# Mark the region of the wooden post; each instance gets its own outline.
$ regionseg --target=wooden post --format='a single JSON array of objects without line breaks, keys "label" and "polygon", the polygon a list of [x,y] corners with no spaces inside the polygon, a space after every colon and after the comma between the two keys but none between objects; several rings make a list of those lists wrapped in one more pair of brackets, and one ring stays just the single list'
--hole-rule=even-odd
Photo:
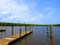
[{"label": "wooden post", "polygon": [[30,25],[30,30],[32,30],[31,27]]},{"label": "wooden post", "polygon": [[5,26],[5,32],[6,30],[6,24]]},{"label": "wooden post", "polygon": [[26,25],[25,28],[25,35],[27,33],[26,30]]},{"label": "wooden post", "polygon": [[1,23],[1,30],[3,30],[3,25]]},{"label": "wooden post", "polygon": [[32,32],[33,30],[33,25],[32,27]]},{"label": "wooden post", "polygon": [[5,26],[5,38],[6,36],[6,24]]},{"label": "wooden post", "polygon": [[20,27],[20,38],[21,36],[21,25]]},{"label": "wooden post", "polygon": [[13,25],[12,27],[12,36],[13,34]]},{"label": "wooden post", "polygon": [[48,25],[47,28],[47,35],[49,33],[48,30]]},{"label": "wooden post", "polygon": [[50,38],[54,38],[53,37],[52,25],[50,25]]}]

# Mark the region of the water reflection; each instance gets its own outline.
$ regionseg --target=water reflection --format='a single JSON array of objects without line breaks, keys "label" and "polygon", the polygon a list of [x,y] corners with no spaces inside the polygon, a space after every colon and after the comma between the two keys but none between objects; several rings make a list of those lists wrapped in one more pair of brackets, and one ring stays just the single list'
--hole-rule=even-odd
[{"label": "water reflection", "polygon": [[49,38],[49,27],[47,25],[47,38]]},{"label": "water reflection", "polygon": [[25,37],[25,45],[29,45],[27,43],[27,37]]},{"label": "water reflection", "polygon": [[50,45],[53,45],[53,38],[50,38]]},{"label": "water reflection", "polygon": [[50,37],[53,38],[53,28],[52,30],[53,26],[51,24],[50,29]]}]

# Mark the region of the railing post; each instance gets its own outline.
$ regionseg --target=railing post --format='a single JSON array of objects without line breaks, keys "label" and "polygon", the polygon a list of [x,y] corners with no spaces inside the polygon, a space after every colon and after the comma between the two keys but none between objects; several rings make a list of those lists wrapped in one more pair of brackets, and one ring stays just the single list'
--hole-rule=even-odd
[{"label": "railing post", "polygon": [[52,25],[50,25],[50,36],[52,39],[53,35]]},{"label": "railing post", "polygon": [[21,25],[20,27],[20,38],[21,36]]},{"label": "railing post", "polygon": [[14,32],[13,31],[13,25],[12,28],[12,36]]},{"label": "railing post", "polygon": [[1,30],[3,30],[3,25],[1,23]]},{"label": "railing post", "polygon": [[25,35],[27,33],[26,29],[26,25],[25,28]]},{"label": "railing post", "polygon": [[31,27],[30,25],[30,29],[31,31]]},{"label": "railing post", "polygon": [[5,26],[5,37],[6,35],[6,24]]},{"label": "railing post", "polygon": [[48,30],[48,25],[47,28],[47,35],[49,33]]},{"label": "railing post", "polygon": [[54,25],[50,25],[50,45],[53,45],[53,28],[52,30],[53,26]]},{"label": "railing post", "polygon": [[32,32],[33,30],[33,25],[32,27]]},{"label": "railing post", "polygon": [[6,30],[6,24],[5,26],[5,32]]}]

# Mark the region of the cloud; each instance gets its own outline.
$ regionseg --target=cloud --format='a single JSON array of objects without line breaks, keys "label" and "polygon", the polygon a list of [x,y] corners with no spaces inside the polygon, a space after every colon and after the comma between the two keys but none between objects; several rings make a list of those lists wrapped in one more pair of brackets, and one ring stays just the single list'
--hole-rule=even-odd
[{"label": "cloud", "polygon": [[[35,19],[30,17],[30,9],[29,9],[30,7],[28,7],[28,5],[25,4],[22,2],[23,3],[18,5],[17,3],[14,2],[13,0],[0,0],[0,9],[2,9],[1,14],[0,15],[1,17],[0,17],[2,19],[2,21],[13,21],[15,18],[16,20],[20,20],[20,21],[23,20],[23,21],[28,21],[30,22]],[[3,15],[7,15],[9,17],[3,16]],[[33,19],[31,20],[31,19]],[[30,19],[31,18],[31,19]]]},{"label": "cloud", "polygon": [[[2,17],[0,17],[2,21],[7,22],[17,22],[21,23],[19,22],[24,23],[38,23],[39,20],[39,24],[40,23],[44,16],[44,14],[40,12],[37,12],[33,10],[36,5],[34,4],[36,3],[30,4],[24,4],[23,2],[19,4],[18,5],[15,1],[11,0],[2,0],[1,2],[0,0],[1,3],[0,4],[2,4],[0,7],[0,9],[2,9],[0,16]],[[3,15],[4,15],[4,16],[3,17]]]},{"label": "cloud", "polygon": [[7,13],[9,12],[6,11],[2,12],[2,14],[9,14]]},{"label": "cloud", "polygon": [[[30,4],[24,3],[24,0],[20,0],[20,3],[16,2],[14,1],[16,0],[0,0],[0,18],[1,20],[0,21],[7,22],[13,22],[26,23],[40,23],[44,21],[48,21],[47,20],[50,16],[50,19],[54,12],[54,9],[50,7],[45,7],[47,8],[41,9],[44,11],[38,11],[34,10],[37,5],[35,1],[35,4],[33,1],[31,4],[29,3]],[[44,14],[45,11],[46,14]]]}]

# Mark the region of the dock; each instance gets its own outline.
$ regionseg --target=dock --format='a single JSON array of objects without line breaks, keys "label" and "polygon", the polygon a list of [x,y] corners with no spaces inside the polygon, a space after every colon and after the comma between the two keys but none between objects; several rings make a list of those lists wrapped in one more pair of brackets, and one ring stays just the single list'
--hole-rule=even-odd
[{"label": "dock", "polygon": [[11,36],[7,38],[0,39],[0,45],[7,45],[17,40],[18,39],[19,39],[33,32],[32,30],[29,30],[25,32],[21,32],[21,34],[16,34]]}]

